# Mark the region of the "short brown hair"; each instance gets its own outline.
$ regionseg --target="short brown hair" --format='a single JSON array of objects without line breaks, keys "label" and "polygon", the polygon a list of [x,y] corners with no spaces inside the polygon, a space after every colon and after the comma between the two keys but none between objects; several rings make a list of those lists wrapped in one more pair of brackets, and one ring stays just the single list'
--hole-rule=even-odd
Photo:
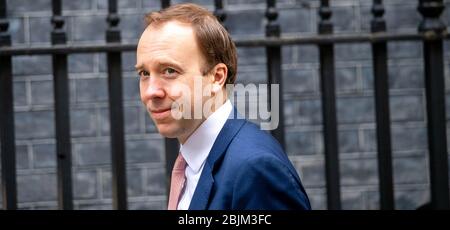
[{"label": "short brown hair", "polygon": [[205,75],[218,63],[224,63],[227,67],[228,71],[227,75],[226,84],[232,84],[235,82],[237,70],[237,54],[235,45],[226,29],[222,26],[215,16],[206,9],[195,4],[187,3],[182,4],[177,4],[156,12],[152,12],[146,15],[145,19],[148,26],[153,24],[156,25],[174,20],[192,25],[199,46],[202,54],[205,56],[206,64],[201,72]]}]

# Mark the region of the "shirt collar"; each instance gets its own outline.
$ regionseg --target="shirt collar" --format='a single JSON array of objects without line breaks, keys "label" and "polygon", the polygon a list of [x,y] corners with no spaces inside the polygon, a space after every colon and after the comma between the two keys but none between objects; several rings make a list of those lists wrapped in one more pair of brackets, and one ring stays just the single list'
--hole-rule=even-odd
[{"label": "shirt collar", "polygon": [[209,154],[210,151],[220,131],[227,120],[229,115],[232,111],[232,107],[231,103],[228,99],[224,104],[209,116],[191,135],[186,141],[185,144],[181,145],[180,151],[187,163],[189,168],[191,168],[194,172],[198,172],[202,167]]}]

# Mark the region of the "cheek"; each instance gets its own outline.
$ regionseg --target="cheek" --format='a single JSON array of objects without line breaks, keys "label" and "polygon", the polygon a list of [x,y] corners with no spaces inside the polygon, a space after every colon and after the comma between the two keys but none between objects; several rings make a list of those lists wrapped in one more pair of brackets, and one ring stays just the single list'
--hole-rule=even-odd
[{"label": "cheek", "polygon": [[146,89],[146,85],[141,81],[139,83],[140,95],[141,101],[145,101],[145,93],[144,93]]},{"label": "cheek", "polygon": [[180,98],[184,96],[184,95],[188,95],[190,94],[190,90],[188,86],[186,84],[182,83],[174,83],[167,89],[169,97],[175,100]]},{"label": "cheek", "polygon": [[202,82],[203,89],[202,87],[203,96],[207,96],[207,97],[211,96],[212,91],[213,87],[212,81],[209,78],[205,77]]}]

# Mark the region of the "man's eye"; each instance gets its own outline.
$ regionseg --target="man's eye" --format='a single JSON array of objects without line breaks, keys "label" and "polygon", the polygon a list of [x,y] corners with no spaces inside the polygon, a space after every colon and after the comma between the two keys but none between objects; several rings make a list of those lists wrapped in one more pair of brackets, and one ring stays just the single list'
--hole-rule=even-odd
[{"label": "man's eye", "polygon": [[138,72],[138,75],[141,77],[146,77],[150,76],[150,73],[146,71],[142,70]]},{"label": "man's eye", "polygon": [[169,76],[173,76],[177,74],[178,73],[175,69],[171,68],[166,68],[163,70],[163,74]]}]

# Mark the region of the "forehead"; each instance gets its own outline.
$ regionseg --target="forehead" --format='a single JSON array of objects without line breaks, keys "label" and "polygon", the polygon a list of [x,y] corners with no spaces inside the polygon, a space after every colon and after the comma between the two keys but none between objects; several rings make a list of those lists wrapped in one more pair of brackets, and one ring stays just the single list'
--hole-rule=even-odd
[{"label": "forehead", "polygon": [[143,33],[141,37],[140,42],[155,42],[164,41],[168,39],[174,39],[174,41],[187,40],[191,40],[191,41],[195,40],[195,35],[192,26],[189,24],[176,21],[169,21],[167,22],[163,22],[159,24],[152,24],[148,26]]},{"label": "forehead", "polygon": [[194,31],[190,24],[174,21],[170,21],[157,25],[150,25],[146,28],[141,37],[138,44],[137,53],[138,64],[148,58],[153,59],[162,56],[169,56],[170,58],[181,59],[188,59],[193,58],[193,55],[199,54],[199,51]]}]

